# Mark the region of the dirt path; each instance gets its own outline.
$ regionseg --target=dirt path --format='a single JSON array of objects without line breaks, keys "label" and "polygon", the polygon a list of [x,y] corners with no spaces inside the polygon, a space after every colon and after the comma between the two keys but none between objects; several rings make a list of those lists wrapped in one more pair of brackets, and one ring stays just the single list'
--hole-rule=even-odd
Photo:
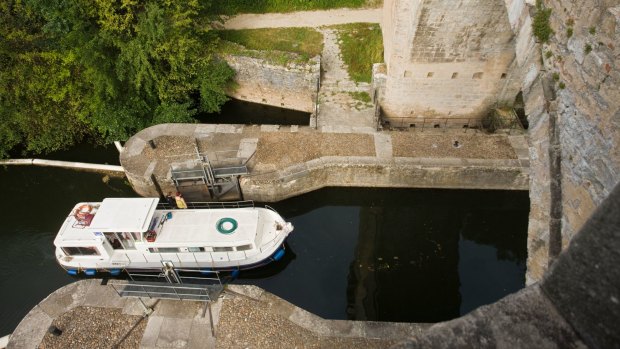
[{"label": "dirt path", "polygon": [[380,23],[382,15],[382,8],[375,9],[340,9],[324,11],[306,11],[287,13],[259,14],[242,14],[229,18],[223,25],[225,29],[249,29],[268,28],[291,27],[317,27],[331,25],[362,22],[369,23]]}]

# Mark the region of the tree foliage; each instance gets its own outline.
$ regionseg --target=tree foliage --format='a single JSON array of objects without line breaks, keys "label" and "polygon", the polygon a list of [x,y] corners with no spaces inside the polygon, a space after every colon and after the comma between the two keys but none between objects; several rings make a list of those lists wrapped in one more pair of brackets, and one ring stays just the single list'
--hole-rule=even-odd
[{"label": "tree foliage", "polygon": [[103,141],[125,139],[137,130],[156,123],[175,122],[190,122],[197,111],[217,111],[220,105],[227,100],[223,89],[233,76],[233,71],[224,63],[213,58],[217,37],[208,31],[205,21],[208,2],[196,0],[177,1],[163,0],[0,0],[0,139],[0,156],[6,156],[11,149],[22,143],[26,151],[43,152],[59,149],[72,144],[87,135]]}]

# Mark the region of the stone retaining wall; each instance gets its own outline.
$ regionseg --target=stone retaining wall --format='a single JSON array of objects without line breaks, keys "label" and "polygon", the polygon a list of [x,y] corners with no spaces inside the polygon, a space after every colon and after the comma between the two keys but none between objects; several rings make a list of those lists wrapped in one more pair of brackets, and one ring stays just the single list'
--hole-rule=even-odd
[{"label": "stone retaining wall", "polygon": [[[528,268],[526,277],[529,284],[540,280],[544,272],[560,252],[567,247],[575,234],[620,179],[620,93],[618,89],[620,82],[620,49],[616,43],[620,37],[620,5],[612,6],[592,1],[554,0],[546,4],[552,11],[550,24],[555,33],[549,43],[536,50],[534,55],[544,59],[544,70],[530,89],[523,89],[530,130],[531,181],[530,186],[531,207],[528,236]],[[591,52],[586,53],[589,44]]]},{"label": "stone retaining wall", "polygon": [[309,63],[302,65],[295,64],[279,65],[271,64],[261,59],[241,56],[229,55],[224,57],[227,62],[236,72],[235,79],[236,87],[226,93],[231,97],[241,100],[284,108],[314,113],[320,76],[320,56],[311,59]]},{"label": "stone retaining wall", "polygon": [[324,157],[271,173],[243,177],[240,182],[245,198],[266,202],[278,201],[326,187],[417,188],[472,189],[528,190],[528,174],[520,165],[518,160],[496,160],[409,158],[396,158],[392,161],[388,162],[366,157]]}]

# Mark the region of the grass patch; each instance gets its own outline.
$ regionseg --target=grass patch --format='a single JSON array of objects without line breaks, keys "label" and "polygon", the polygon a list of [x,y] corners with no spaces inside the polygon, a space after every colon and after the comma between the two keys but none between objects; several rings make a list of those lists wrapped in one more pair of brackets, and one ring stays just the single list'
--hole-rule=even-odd
[{"label": "grass patch", "polygon": [[268,28],[264,29],[238,30],[228,30],[218,31],[219,37],[223,40],[236,43],[252,50],[279,51],[296,53],[308,59],[321,54],[323,46],[323,38],[322,34],[311,28]]},{"label": "grass patch", "polygon": [[309,62],[306,58],[296,53],[279,51],[266,51],[252,50],[233,42],[225,41],[221,41],[218,45],[218,53],[224,55],[228,54],[261,59],[269,63],[276,65],[285,66],[291,63],[298,64],[303,64]]},{"label": "grass patch", "polygon": [[378,24],[362,23],[352,23],[350,24],[340,25],[330,27],[337,30],[340,43],[342,58],[347,67],[350,78],[356,82],[371,82],[372,64],[383,62],[383,45],[381,29]]},{"label": "grass patch", "polygon": [[378,7],[382,4],[382,0],[313,0],[309,1],[305,0],[217,0],[212,2],[210,12],[217,14],[232,15],[240,13],[282,13],[298,11],[319,10],[324,10],[340,8]]},{"label": "grass patch", "polygon": [[221,40],[218,47],[218,52],[222,54],[232,54],[264,59],[270,63],[284,66],[290,63],[302,64],[307,62],[312,58],[318,55],[322,52],[323,40],[322,34],[310,28],[271,28],[267,29],[237,30],[228,30],[218,31],[217,33]]},{"label": "grass patch", "polygon": [[349,95],[355,100],[365,103],[371,103],[371,99],[370,95],[366,92],[348,92]]}]

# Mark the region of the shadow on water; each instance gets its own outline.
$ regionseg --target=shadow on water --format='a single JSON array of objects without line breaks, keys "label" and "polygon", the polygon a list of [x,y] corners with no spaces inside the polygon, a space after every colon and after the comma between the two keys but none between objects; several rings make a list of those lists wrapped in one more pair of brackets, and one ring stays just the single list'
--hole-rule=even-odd
[{"label": "shadow on water", "polygon": [[197,115],[196,119],[203,123],[216,124],[234,124],[275,125],[309,125],[310,121],[310,113],[244,101],[231,99],[222,106],[220,113],[202,113]]}]

